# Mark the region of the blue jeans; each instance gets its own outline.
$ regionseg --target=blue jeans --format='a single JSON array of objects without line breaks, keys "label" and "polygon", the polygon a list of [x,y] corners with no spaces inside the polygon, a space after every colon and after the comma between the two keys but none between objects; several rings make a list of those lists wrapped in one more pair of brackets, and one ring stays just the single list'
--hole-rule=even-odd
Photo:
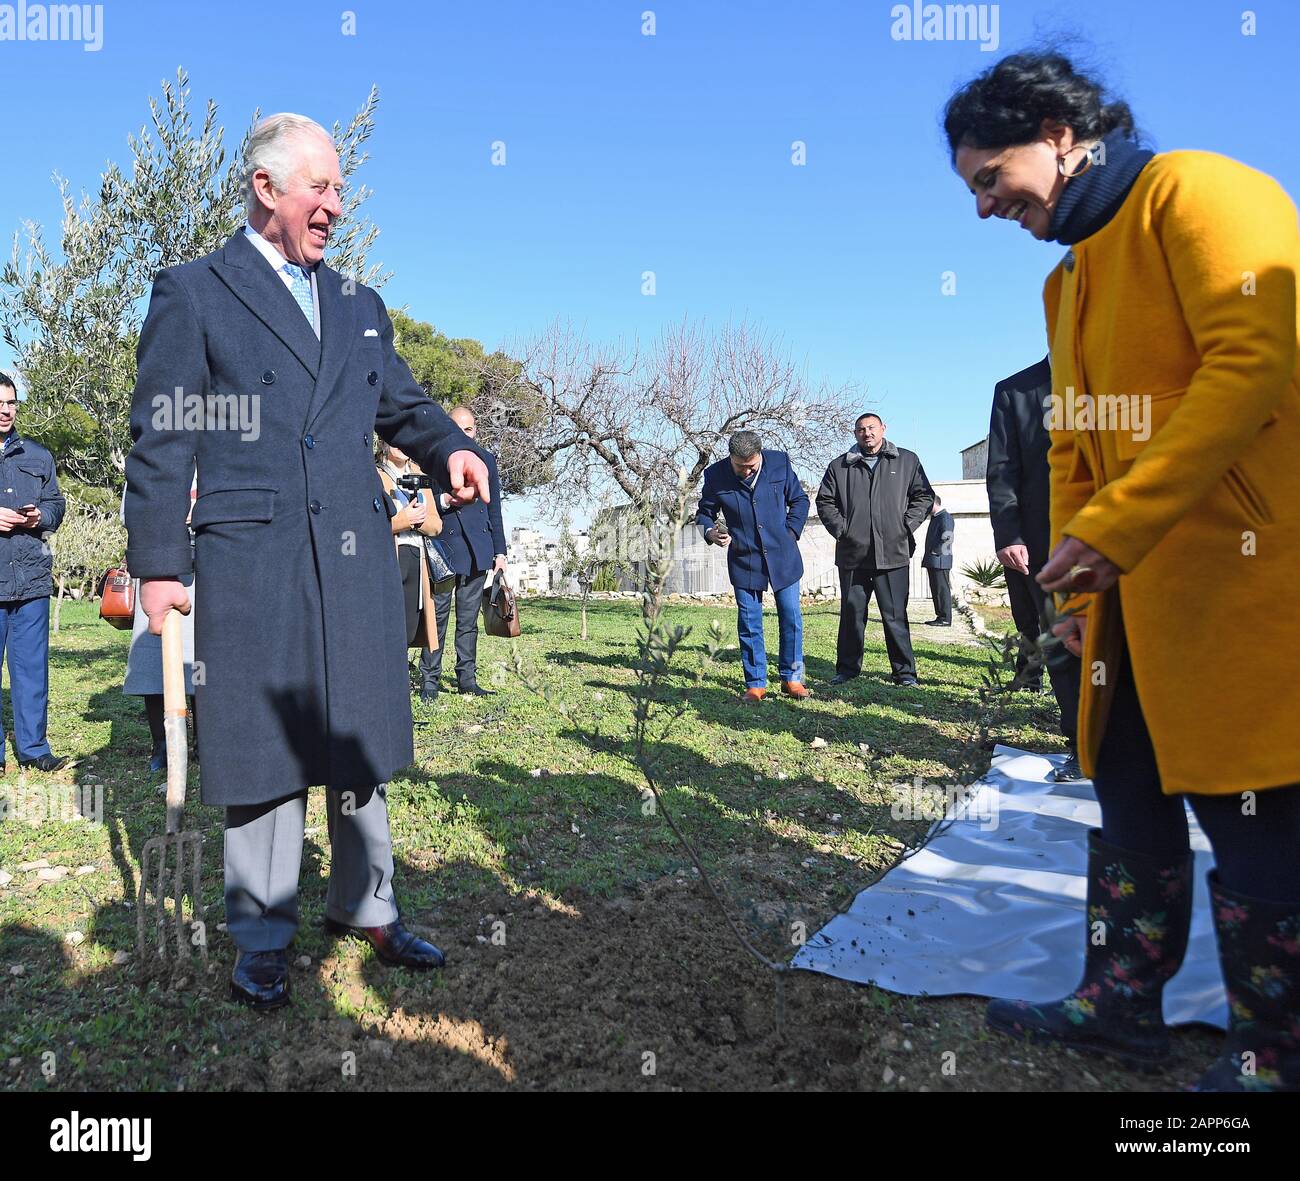
[{"label": "blue jeans", "polygon": [[[11,700],[14,722],[14,743],[19,760],[24,762],[52,753],[46,737],[48,700],[49,597],[44,596],[36,599],[0,601],[0,658],[8,661]],[[4,761],[4,733],[0,728],[0,762]]]},{"label": "blue jeans", "polygon": [[[763,632],[762,600],[764,591],[736,587],[735,592],[737,603],[738,635],[746,687],[765,687],[767,683],[767,658]],[[802,682],[804,678],[804,665],[802,641],[802,619],[800,607],[800,583],[796,582],[773,592],[778,614],[779,638],[779,665],[781,680]]]}]

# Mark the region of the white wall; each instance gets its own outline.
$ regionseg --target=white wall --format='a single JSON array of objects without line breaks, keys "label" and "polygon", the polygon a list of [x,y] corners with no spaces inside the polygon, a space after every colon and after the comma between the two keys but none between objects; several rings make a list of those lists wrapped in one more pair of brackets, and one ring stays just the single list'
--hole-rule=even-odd
[{"label": "white wall", "polygon": [[[981,560],[991,560],[996,557],[984,479],[934,482],[933,487],[954,519],[952,586],[954,590],[970,582],[959,573],[962,566]],[[687,593],[723,593],[730,590],[725,551],[704,542],[692,521],[681,529],[674,570],[668,585],[669,591]],[[801,585],[805,593],[824,587],[838,592],[839,580],[834,561],[835,544],[816,515],[813,505],[799,545],[806,571]],[[910,586],[912,595],[929,595],[928,578],[921,564],[927,520],[916,532],[917,550],[912,559]]]}]

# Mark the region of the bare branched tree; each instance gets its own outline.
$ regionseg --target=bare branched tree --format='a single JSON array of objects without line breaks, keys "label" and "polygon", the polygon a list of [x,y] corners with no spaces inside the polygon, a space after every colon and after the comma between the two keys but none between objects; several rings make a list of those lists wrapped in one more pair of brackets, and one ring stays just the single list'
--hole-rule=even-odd
[{"label": "bare branched tree", "polygon": [[843,441],[857,408],[849,405],[850,388],[810,383],[776,338],[742,322],[714,330],[686,321],[668,328],[652,346],[593,343],[567,323],[555,322],[538,338],[509,350],[521,363],[515,380],[532,391],[530,422],[515,431],[506,420],[494,430],[505,467],[545,469],[547,478],[522,481],[549,484],[549,504],[557,518],[569,507],[594,503],[616,490],[638,509],[668,504],[677,490],[679,472],[685,470],[688,494],[696,490],[708,465],[726,455],[728,435],[742,429],[758,431],[767,447],[784,450],[814,467]]}]

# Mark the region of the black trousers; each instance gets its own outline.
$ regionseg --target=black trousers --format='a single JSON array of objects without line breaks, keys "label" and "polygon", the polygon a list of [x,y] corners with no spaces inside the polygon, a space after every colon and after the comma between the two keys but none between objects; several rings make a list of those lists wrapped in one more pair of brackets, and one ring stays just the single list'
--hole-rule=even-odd
[{"label": "black trousers", "polygon": [[441,676],[443,654],[448,647],[447,626],[454,596],[456,617],[455,635],[456,677],[458,689],[465,690],[476,685],[476,653],[482,593],[486,572],[476,572],[468,575],[457,575],[454,588],[433,594],[440,648],[432,651],[426,649],[422,654],[420,665],[425,686],[435,684]]},{"label": "black trousers", "polygon": [[935,618],[941,622],[950,624],[952,620],[952,604],[950,574],[950,569],[939,569],[927,567],[931,596],[935,611]]},{"label": "black trousers", "polygon": [[[1052,649],[1046,668],[1060,715],[1060,730],[1074,749],[1077,738],[1077,720],[1082,667],[1080,659],[1059,645]],[[1040,635],[1044,629],[1046,593],[1034,577],[1040,568],[1031,567],[1029,576],[1008,568],[1005,573],[1013,619],[1019,631],[1033,637]],[[1016,677],[1022,678],[1027,660],[1023,656],[1017,659]],[[1041,673],[1024,682],[1035,688],[1041,686]]]},{"label": "black trousers", "polygon": [[[1255,792],[1250,809],[1240,795],[1164,795],[1154,753],[1130,667],[1128,651],[1123,652],[1113,700],[1098,755],[1093,784],[1102,811],[1102,839],[1119,847],[1172,859],[1187,850],[1189,843],[1184,797],[1190,803],[1211,844],[1220,880],[1226,888],[1270,901],[1300,904],[1300,861],[1294,852],[1300,847],[1300,785],[1279,786]],[[1279,734],[1268,740],[1285,741]]]},{"label": "black trousers", "polygon": [[409,545],[399,545],[398,556],[403,589],[407,640],[408,648],[414,640],[419,622],[419,601],[421,585],[421,575],[420,564],[424,559],[423,548]]},{"label": "black trousers", "polygon": [[865,627],[870,599],[874,592],[880,614],[893,677],[915,676],[915,660],[911,645],[907,614],[909,566],[888,570],[861,569],[840,571],[841,607],[837,649],[836,672],[848,676],[855,676],[861,673]]}]

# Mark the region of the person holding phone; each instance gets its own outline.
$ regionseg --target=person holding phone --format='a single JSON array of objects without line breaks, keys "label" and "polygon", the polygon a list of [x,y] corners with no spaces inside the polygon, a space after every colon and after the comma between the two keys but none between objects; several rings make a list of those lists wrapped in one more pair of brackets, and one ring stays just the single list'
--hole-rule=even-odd
[{"label": "person holding phone", "polygon": [[[47,739],[49,600],[52,590],[52,554],[47,539],[60,526],[67,506],[58,486],[53,457],[46,448],[17,434],[18,402],[13,378],[0,372],[0,629],[0,652],[8,662],[14,723],[14,746],[20,766],[55,772],[68,761],[53,754]],[[0,729],[0,775],[5,771],[5,736]]]},{"label": "person holding phone", "polygon": [[762,602],[764,591],[771,588],[778,612],[780,678],[783,694],[800,701],[812,695],[805,685],[800,588],[803,566],[798,544],[809,510],[809,500],[785,452],[762,449],[760,437],[752,431],[738,431],[729,438],[729,457],[706,468],[695,521],[705,541],[727,550],[729,576],[736,595],[739,640],[746,687],[740,699],[747,705],[760,705],[766,694],[768,671],[763,629]]}]

